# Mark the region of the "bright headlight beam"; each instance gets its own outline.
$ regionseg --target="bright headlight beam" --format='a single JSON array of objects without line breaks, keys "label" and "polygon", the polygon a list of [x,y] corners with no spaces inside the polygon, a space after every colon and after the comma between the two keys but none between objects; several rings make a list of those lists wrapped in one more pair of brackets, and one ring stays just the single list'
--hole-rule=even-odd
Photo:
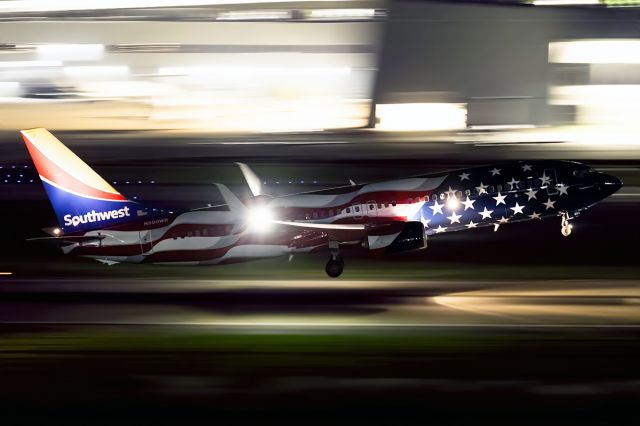
[{"label": "bright headlight beam", "polygon": [[272,210],[265,206],[257,206],[250,209],[247,214],[247,221],[248,229],[253,232],[259,232],[257,233],[267,232],[273,228],[274,224],[274,216]]}]

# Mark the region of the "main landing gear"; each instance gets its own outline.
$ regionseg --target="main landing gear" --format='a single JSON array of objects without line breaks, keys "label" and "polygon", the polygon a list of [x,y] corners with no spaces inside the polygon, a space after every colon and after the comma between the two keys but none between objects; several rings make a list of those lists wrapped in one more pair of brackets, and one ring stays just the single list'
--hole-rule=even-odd
[{"label": "main landing gear", "polygon": [[341,275],[344,269],[344,261],[342,257],[339,253],[339,246],[338,242],[331,241],[329,244],[331,255],[326,265],[325,270],[328,276],[335,278]]},{"label": "main landing gear", "polygon": [[572,232],[572,226],[570,223],[570,219],[571,219],[568,213],[566,212],[562,212],[561,217],[561,232],[563,236],[568,237]]}]

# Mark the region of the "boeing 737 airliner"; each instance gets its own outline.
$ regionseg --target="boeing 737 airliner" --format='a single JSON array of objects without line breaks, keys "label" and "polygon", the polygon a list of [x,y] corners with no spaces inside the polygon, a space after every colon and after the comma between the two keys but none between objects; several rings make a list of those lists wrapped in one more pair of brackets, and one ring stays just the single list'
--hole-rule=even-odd
[{"label": "boeing 737 airliner", "polygon": [[368,250],[385,254],[424,249],[431,235],[490,226],[495,229],[507,223],[560,217],[562,235],[569,236],[572,228],[570,222],[582,212],[619,190],[623,184],[617,178],[597,171],[581,163],[566,161],[521,161],[351,186],[287,196],[271,197],[263,195],[259,179],[245,164],[240,166],[254,197],[245,204],[223,185],[217,185],[226,203],[226,210],[201,209],[174,213],[164,212],[126,198],[122,195],[45,129],[37,128],[21,132],[57,217],[58,225],[46,239],[57,241],[64,253],[92,258],[109,264],[121,262],[203,265],[219,264],[322,250],[328,250],[330,256],[325,268],[328,276],[337,277],[343,272],[344,262],[340,252],[340,246],[359,245]]}]

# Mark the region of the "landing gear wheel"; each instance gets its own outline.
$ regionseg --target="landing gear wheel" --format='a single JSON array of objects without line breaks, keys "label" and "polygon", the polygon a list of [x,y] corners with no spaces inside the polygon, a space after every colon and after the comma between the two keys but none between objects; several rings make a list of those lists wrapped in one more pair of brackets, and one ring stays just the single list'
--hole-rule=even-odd
[{"label": "landing gear wheel", "polygon": [[334,259],[332,256],[329,260],[326,265],[325,270],[328,276],[335,278],[341,275],[344,269],[344,262],[341,256],[338,256]]},{"label": "landing gear wheel", "polygon": [[562,235],[566,237],[570,235],[572,231],[572,226],[570,223],[570,218],[568,213],[563,211],[562,215],[561,226],[561,231]]}]

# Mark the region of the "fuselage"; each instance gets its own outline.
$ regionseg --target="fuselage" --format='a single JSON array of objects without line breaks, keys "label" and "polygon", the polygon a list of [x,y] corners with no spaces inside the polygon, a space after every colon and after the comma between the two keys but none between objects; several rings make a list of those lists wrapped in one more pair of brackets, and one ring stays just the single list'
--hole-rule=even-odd
[{"label": "fuselage", "polygon": [[[402,230],[397,225],[410,222],[423,224],[426,236],[516,222],[556,217],[563,213],[575,216],[618,190],[622,184],[617,178],[598,172],[580,163],[564,161],[520,161],[332,189],[308,193],[260,200],[262,208],[268,208],[276,220],[302,224],[362,224],[373,232],[363,242],[361,234],[354,233],[352,241],[347,230],[341,234],[341,244],[362,243],[368,250],[381,250],[390,245]],[[231,210],[198,210],[137,220],[122,225],[81,233],[77,235],[100,236],[99,240],[71,244],[62,248],[66,253],[117,262],[191,264],[213,264],[233,262],[327,249],[333,237],[331,232],[321,229],[285,226],[276,226],[263,232],[249,228],[246,217]]]}]

